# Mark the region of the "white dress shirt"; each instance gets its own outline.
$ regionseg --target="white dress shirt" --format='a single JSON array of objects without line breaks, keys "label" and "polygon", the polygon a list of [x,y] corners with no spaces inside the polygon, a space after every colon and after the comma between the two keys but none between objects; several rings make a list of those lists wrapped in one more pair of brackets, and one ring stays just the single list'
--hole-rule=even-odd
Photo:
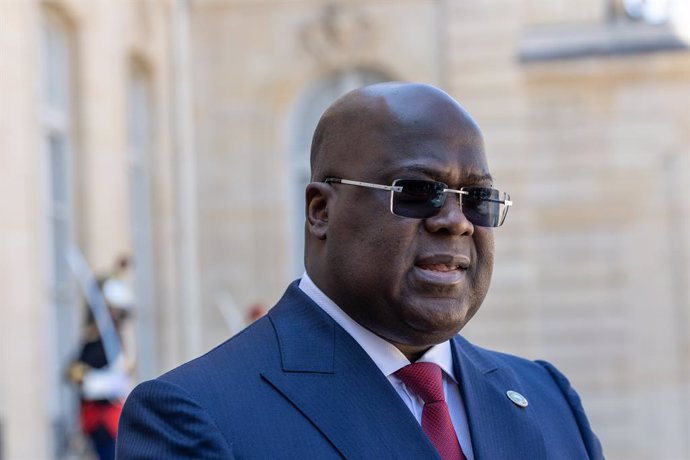
[{"label": "white dress shirt", "polygon": [[[342,327],[364,350],[388,379],[421,426],[422,409],[424,404],[423,400],[408,390],[405,385],[394,373],[410,363],[400,350],[387,341],[362,326],[350,317],[318,288],[305,272],[300,280],[299,288],[308,296]],[[417,362],[429,362],[437,364],[443,371],[444,392],[453,424],[463,452],[468,460],[474,460],[466,413],[456,378],[453,371],[453,362],[450,342],[446,341],[429,349]]]}]

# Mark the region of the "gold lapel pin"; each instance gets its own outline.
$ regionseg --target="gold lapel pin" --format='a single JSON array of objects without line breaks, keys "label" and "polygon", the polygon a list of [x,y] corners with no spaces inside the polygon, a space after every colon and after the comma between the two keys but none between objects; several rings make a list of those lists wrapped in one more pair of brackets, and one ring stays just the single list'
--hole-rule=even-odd
[{"label": "gold lapel pin", "polygon": [[512,390],[508,390],[506,393],[507,397],[516,405],[523,408],[528,406],[528,402],[526,398],[521,394],[517,392]]}]

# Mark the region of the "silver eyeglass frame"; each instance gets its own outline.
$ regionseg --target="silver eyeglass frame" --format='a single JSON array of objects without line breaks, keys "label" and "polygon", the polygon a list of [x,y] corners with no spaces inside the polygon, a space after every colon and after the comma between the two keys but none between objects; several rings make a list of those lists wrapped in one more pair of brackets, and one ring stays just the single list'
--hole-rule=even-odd
[{"label": "silver eyeglass frame", "polygon": [[[404,189],[399,186],[394,186],[395,182],[403,179],[396,179],[393,183],[393,185],[384,185],[338,178],[328,178],[323,181],[326,183],[338,183],[375,189],[383,190],[391,192],[390,205],[390,212],[395,215],[400,215],[393,211],[394,197],[394,192],[400,192]],[[514,203],[508,199],[501,200],[486,198],[485,201],[500,203],[506,206],[506,210],[503,214],[503,218],[498,226],[502,225],[509,208]],[[454,193],[458,195],[470,195],[468,191],[447,188],[443,188],[443,193]],[[437,181],[429,181],[432,182],[439,182]]]}]

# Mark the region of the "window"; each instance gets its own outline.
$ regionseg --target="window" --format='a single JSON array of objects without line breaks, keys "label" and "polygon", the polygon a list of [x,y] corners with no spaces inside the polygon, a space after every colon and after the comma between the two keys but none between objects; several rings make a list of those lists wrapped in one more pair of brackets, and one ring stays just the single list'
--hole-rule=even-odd
[{"label": "window", "polygon": [[681,7],[679,0],[619,0],[622,4],[623,9],[627,16],[635,20],[641,20],[654,25],[664,24],[670,20],[673,12]]},{"label": "window", "polygon": [[51,250],[49,256],[49,303],[54,326],[53,333],[52,385],[53,391],[51,413],[55,436],[56,457],[63,458],[68,448],[68,441],[76,425],[76,396],[63,377],[66,366],[74,355],[79,337],[79,314],[73,279],[66,256],[72,243],[73,223],[73,212],[71,187],[72,181],[72,129],[73,131],[71,73],[73,53],[70,29],[62,16],[52,11],[47,11],[43,18],[42,31],[41,56],[43,135],[43,148],[47,170],[46,180],[49,246]]},{"label": "window", "polygon": [[137,365],[140,379],[153,378],[156,371],[156,351],[154,307],[154,291],[151,198],[151,160],[152,150],[151,139],[153,139],[150,79],[144,67],[136,63],[132,67],[129,84],[128,94],[129,156],[130,160],[129,177],[130,212],[133,247],[134,271],[134,286],[137,312],[136,323]]}]

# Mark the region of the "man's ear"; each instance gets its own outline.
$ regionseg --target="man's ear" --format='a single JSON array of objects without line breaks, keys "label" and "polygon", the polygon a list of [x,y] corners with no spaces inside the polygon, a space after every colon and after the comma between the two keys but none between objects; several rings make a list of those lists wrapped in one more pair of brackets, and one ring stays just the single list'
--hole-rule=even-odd
[{"label": "man's ear", "polygon": [[307,229],[310,234],[318,239],[325,240],[327,235],[329,213],[329,200],[334,199],[334,190],[328,184],[320,182],[314,182],[307,185],[306,190],[306,209]]}]

